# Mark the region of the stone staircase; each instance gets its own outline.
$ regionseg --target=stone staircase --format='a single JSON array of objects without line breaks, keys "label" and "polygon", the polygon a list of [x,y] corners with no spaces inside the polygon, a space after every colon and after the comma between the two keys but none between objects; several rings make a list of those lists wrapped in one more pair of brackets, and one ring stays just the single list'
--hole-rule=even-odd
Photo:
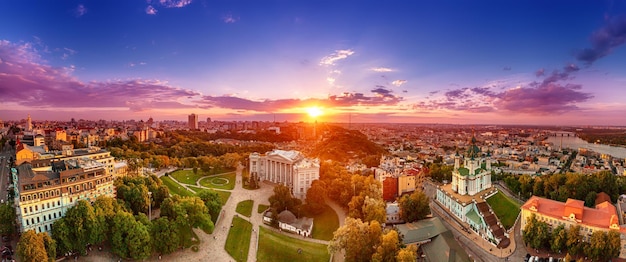
[{"label": "stone staircase", "polygon": [[491,210],[489,206],[485,201],[475,203],[477,207],[488,227],[488,229],[492,234],[499,242],[498,246],[503,248],[508,246],[510,242],[509,238],[505,235],[505,231],[499,223],[497,218]]}]

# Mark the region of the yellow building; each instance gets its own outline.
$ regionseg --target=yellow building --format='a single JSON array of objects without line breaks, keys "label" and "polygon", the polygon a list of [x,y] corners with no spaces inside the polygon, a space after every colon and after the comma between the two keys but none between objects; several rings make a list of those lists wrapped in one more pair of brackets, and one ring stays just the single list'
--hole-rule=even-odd
[{"label": "yellow building", "polygon": [[626,229],[620,227],[616,207],[607,201],[599,204],[594,208],[585,207],[583,201],[572,199],[568,199],[565,203],[535,196],[532,196],[521,208],[521,229],[524,229],[532,214],[535,214],[537,220],[542,221],[552,228],[562,225],[567,229],[571,226],[577,225],[581,227],[580,233],[584,241],[588,242],[593,232],[599,230],[603,231],[616,230],[620,232],[621,245],[620,258],[626,258]]}]

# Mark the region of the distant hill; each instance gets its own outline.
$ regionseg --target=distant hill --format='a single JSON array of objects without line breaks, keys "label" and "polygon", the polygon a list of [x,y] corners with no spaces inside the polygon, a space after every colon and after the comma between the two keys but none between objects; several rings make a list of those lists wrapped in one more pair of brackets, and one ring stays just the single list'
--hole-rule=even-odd
[{"label": "distant hill", "polygon": [[313,145],[310,155],[314,157],[318,157],[322,160],[330,160],[347,163],[350,160],[355,160],[370,166],[377,166],[381,155],[387,153],[385,149],[379,145],[369,140],[366,135],[356,130],[349,130],[339,127],[333,126],[329,126],[323,137],[320,141]]}]

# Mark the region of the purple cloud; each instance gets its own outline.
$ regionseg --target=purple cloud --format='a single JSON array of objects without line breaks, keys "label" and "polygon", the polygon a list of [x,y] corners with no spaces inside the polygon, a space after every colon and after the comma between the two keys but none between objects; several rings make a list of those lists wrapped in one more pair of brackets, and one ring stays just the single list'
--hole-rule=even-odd
[{"label": "purple cloud", "polygon": [[535,73],[536,78],[537,77],[541,77],[545,75],[545,70],[544,68],[540,68],[542,69],[538,69]]},{"label": "purple cloud", "polygon": [[83,4],[79,4],[74,10],[74,14],[76,17],[80,17],[86,14],[87,13],[87,9]]},{"label": "purple cloud", "polygon": [[146,9],[146,11],[145,9],[146,14],[152,15],[156,15],[158,11],[151,5],[149,5]]},{"label": "purple cloud", "polygon": [[8,41],[0,41],[0,56],[2,60],[0,64],[0,82],[2,86],[0,94],[4,102],[11,102],[21,105],[39,108],[61,108],[74,107],[97,108],[126,108],[138,110],[137,101],[141,101],[144,106],[153,104],[183,107],[189,106],[177,101],[199,96],[199,93],[189,90],[169,86],[167,83],[156,80],[143,80],[137,79],[108,81],[104,82],[83,82],[72,76],[73,68],[55,67],[46,64],[30,44],[15,44]]},{"label": "purple cloud", "polygon": [[[505,88],[498,92],[493,90],[498,88],[495,86],[466,88],[459,88],[447,91],[440,97],[436,99],[431,99],[413,105],[413,109],[432,110],[450,110],[472,112],[490,112],[494,111],[515,112],[539,115],[558,113],[577,110],[576,104],[587,101],[593,97],[591,94],[580,91],[583,86],[575,84],[561,84],[559,82],[573,79],[570,74],[579,70],[577,66],[573,64],[569,64],[563,68],[563,71],[556,70],[541,82],[533,82],[523,86],[518,86],[514,88]],[[543,75],[543,68],[541,72]]]},{"label": "purple cloud", "polygon": [[590,65],[597,60],[611,53],[613,49],[618,47],[626,42],[626,16],[620,16],[608,19],[606,24],[591,35],[590,39],[592,47],[581,50],[575,54],[577,59],[584,62],[589,65]]}]

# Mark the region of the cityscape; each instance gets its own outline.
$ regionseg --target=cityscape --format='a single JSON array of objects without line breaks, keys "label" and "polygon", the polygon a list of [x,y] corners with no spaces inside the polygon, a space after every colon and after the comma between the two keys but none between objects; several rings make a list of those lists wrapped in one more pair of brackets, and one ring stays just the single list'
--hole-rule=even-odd
[{"label": "cityscape", "polygon": [[0,253],[3,261],[443,261],[626,261],[626,104],[623,100],[626,81],[626,1],[483,2],[341,1],[213,1],[188,0],[24,2],[7,2],[0,14],[0,56]]}]

